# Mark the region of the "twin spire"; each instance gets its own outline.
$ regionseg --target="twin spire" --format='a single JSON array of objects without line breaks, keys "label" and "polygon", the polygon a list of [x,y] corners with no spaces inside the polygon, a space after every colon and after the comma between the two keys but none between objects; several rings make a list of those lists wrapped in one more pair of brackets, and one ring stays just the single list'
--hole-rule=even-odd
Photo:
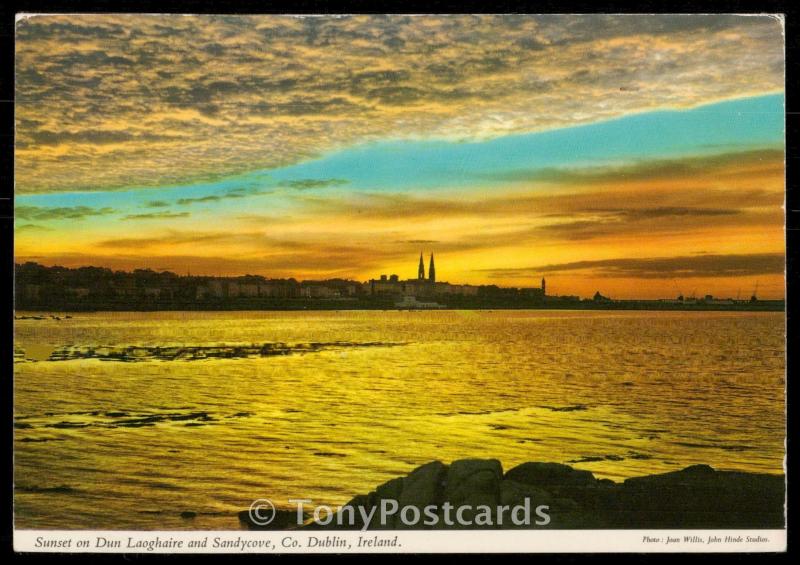
[{"label": "twin spire", "polygon": [[[428,272],[428,280],[431,282],[435,282],[435,272],[434,257],[432,252],[430,259],[429,267]],[[425,270],[424,266],[423,255],[421,251],[419,262],[418,275],[418,280],[425,280]]]}]

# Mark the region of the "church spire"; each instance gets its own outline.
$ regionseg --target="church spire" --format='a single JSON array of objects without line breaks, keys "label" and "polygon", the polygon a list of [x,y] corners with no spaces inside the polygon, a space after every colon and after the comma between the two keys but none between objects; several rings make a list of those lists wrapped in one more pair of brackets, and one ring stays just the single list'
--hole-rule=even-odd
[{"label": "church spire", "polygon": [[435,282],[436,278],[435,274],[434,257],[432,252],[431,255],[429,267],[428,271],[429,277],[429,281],[431,282]]},{"label": "church spire", "polygon": [[424,280],[425,278],[425,272],[422,251],[420,254],[418,273],[418,279],[420,280]]}]

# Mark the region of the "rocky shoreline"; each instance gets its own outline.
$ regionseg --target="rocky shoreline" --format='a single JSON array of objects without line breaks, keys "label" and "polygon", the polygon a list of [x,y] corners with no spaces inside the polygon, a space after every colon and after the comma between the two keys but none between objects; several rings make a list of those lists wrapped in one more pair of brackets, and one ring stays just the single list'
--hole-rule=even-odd
[{"label": "rocky shoreline", "polygon": [[[783,475],[777,475],[716,470],[707,465],[693,465],[678,471],[632,478],[619,483],[606,479],[597,479],[591,472],[556,463],[526,462],[503,473],[500,461],[493,459],[462,459],[448,465],[435,461],[422,465],[404,477],[391,479],[371,492],[354,497],[339,513],[348,512],[356,517],[352,523],[338,524],[336,518],[328,525],[307,522],[302,528],[339,530],[360,529],[364,527],[363,513],[380,509],[382,501],[396,501],[399,508],[412,506],[422,511],[425,507],[434,506],[442,519],[442,508],[449,503],[449,507],[470,506],[474,510],[466,516],[475,518],[474,509],[484,506],[492,509],[492,525],[448,524],[440,518],[436,525],[406,525],[396,513],[384,523],[370,522],[365,529],[506,529],[510,528],[591,529],[753,529],[784,527],[785,480]],[[500,526],[497,521],[499,507],[522,505],[527,497],[533,510],[546,505],[549,518],[546,524],[517,525],[508,519]],[[240,523],[248,529],[296,529],[297,511],[280,509],[270,524],[262,527],[254,523],[247,511],[239,512]]]}]

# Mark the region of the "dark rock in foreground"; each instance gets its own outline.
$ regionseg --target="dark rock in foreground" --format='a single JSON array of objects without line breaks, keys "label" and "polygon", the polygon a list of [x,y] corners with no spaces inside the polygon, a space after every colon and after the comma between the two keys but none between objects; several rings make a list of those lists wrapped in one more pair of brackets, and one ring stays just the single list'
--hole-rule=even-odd
[{"label": "dark rock in foreground", "polygon": [[[250,530],[287,530],[297,528],[297,514],[296,510],[290,510],[276,509],[268,524],[263,525],[254,522],[248,510],[239,511],[238,515],[240,523]],[[265,511],[264,516],[270,516],[269,512]],[[306,513],[304,518],[309,519]]]},{"label": "dark rock in foreground", "polygon": [[[353,498],[343,509],[356,517],[351,527],[347,519],[342,526],[335,518],[330,525],[308,524],[304,528],[321,529],[361,529],[364,525],[359,507],[368,513],[374,508],[376,517],[366,529],[466,529],[470,528],[631,529],[751,529],[784,527],[785,484],[783,475],[717,471],[706,465],[694,465],[679,471],[627,479],[621,483],[595,478],[592,473],[556,463],[524,463],[504,473],[498,460],[464,459],[448,465],[435,461],[423,465],[404,477],[393,479],[377,487],[373,492]],[[382,525],[377,518],[383,501],[396,501],[399,508],[413,506],[419,509],[423,519],[426,505],[438,508],[438,523],[434,526],[418,523],[412,527],[399,520],[399,511]],[[467,505],[473,508],[463,514],[470,521],[476,522],[477,507],[491,507],[493,525],[449,525],[444,522],[442,509],[447,502],[454,508]],[[531,525],[511,524],[507,510],[502,525],[497,524],[498,507],[523,505],[526,498],[530,499]],[[544,505],[551,520],[545,525],[534,524],[537,516],[535,509]],[[273,530],[297,526],[293,524],[273,524]],[[243,523],[251,528],[245,512],[239,515]]]}]

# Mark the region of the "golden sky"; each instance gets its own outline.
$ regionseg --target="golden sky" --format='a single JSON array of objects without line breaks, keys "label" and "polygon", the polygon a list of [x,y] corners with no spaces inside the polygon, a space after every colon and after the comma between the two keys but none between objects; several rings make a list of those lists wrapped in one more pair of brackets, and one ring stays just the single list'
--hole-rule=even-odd
[{"label": "golden sky", "polygon": [[684,294],[745,295],[758,283],[760,297],[783,297],[783,23],[775,17],[703,16],[457,16],[453,17],[105,16],[33,16],[16,23],[16,259],[69,266],[96,265],[120,269],[147,267],[199,274],[255,274],[298,278],[349,277],[362,281],[385,272],[414,277],[419,251],[436,253],[438,278],[452,282],[530,286],[546,275],[550,293],[650,297]]}]

